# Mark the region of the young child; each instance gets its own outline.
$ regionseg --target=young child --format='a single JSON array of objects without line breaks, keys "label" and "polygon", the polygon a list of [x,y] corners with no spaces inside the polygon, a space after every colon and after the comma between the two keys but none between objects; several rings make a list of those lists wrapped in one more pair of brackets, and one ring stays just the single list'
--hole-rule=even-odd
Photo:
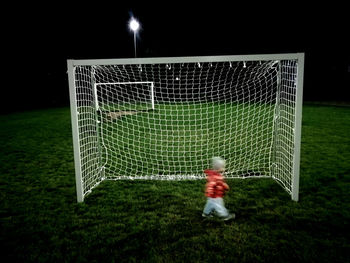
[{"label": "young child", "polygon": [[226,221],[235,218],[235,214],[230,214],[224,205],[223,197],[225,194],[225,192],[229,190],[229,186],[225,182],[223,175],[222,175],[225,170],[225,160],[219,157],[213,157],[212,160],[212,169],[208,169],[203,172],[208,175],[207,176],[206,190],[205,194],[207,197],[207,201],[202,214],[203,217],[212,217],[214,213],[222,219]]}]

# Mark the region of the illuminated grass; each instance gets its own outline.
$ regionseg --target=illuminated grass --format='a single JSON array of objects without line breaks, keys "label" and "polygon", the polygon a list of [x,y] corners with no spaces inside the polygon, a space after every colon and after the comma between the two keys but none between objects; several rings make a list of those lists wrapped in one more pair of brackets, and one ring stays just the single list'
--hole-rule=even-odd
[{"label": "illuminated grass", "polygon": [[295,203],[279,185],[268,179],[228,180],[231,190],[225,198],[227,207],[237,215],[237,220],[226,223],[216,220],[201,219],[201,212],[205,203],[203,193],[204,181],[171,182],[167,181],[105,181],[90,194],[83,204],[76,204],[73,156],[69,110],[65,108],[36,111],[0,116],[0,221],[1,262],[196,262],[348,262],[350,222],[350,108],[311,105],[303,108],[300,202]]},{"label": "illuminated grass", "polygon": [[155,111],[138,112],[137,114],[121,116],[111,121],[102,120],[101,137],[103,145],[103,163],[105,163],[107,177],[124,176],[190,174],[202,174],[203,169],[207,166],[211,156],[221,156],[228,160],[227,169],[231,174],[246,173],[248,169],[264,175],[270,175],[269,160],[270,162],[273,134],[273,106],[265,104],[239,104],[219,103],[175,104],[157,104]]}]

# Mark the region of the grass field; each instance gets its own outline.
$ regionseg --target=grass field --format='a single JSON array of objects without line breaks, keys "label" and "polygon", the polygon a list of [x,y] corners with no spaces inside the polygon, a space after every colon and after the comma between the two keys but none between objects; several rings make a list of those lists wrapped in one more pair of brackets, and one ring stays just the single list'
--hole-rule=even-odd
[{"label": "grass field", "polygon": [[201,219],[201,211],[205,203],[203,192],[204,181],[105,181],[90,194],[82,204],[76,203],[73,157],[69,108],[63,108],[26,112],[0,116],[0,222],[1,262],[343,262],[350,262],[350,191],[350,107],[307,105],[303,108],[302,146],[300,189],[300,201],[296,203],[290,200],[290,196],[276,183],[268,179],[228,180],[231,190],[225,198],[227,207],[237,215],[237,220],[226,223],[216,220]]},{"label": "grass field", "polygon": [[157,103],[154,111],[143,111],[125,115],[111,121],[101,120],[101,130],[103,135],[100,137],[104,146],[102,163],[105,163],[106,176],[112,178],[116,176],[181,175],[202,175],[204,168],[208,166],[210,158],[214,156],[223,156],[227,161],[227,170],[231,176],[248,174],[248,170],[261,174],[270,175],[270,164],[273,135],[273,123],[274,105],[269,104],[205,103]]}]

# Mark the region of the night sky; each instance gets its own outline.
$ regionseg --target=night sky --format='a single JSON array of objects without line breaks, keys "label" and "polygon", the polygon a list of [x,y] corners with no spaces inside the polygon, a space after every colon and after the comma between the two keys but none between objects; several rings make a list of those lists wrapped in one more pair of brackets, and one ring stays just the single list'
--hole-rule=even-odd
[{"label": "night sky", "polygon": [[2,86],[4,98],[0,108],[1,112],[8,112],[38,108],[69,106],[66,59],[128,58],[134,56],[133,37],[127,26],[130,16],[135,15],[143,25],[138,38],[138,57],[232,55],[296,52],[306,52],[304,100],[335,100],[348,101],[347,92],[350,88],[350,58],[349,23],[345,6],[318,3],[310,7],[291,1],[281,1],[277,4],[256,4],[250,1],[243,2],[237,1],[207,1],[207,4],[175,1],[164,1],[160,3],[149,1],[145,4],[121,5],[117,0],[114,5],[85,1],[79,3],[75,1],[65,4],[61,1],[57,5],[52,1],[48,4],[35,4],[7,7],[9,15],[3,23],[3,61],[6,68],[2,75],[6,75]]}]

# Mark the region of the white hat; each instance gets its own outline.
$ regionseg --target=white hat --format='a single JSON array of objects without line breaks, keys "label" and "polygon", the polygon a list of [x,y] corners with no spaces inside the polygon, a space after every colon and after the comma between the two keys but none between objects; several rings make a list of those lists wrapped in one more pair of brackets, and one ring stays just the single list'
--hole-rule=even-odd
[{"label": "white hat", "polygon": [[212,160],[212,165],[213,169],[218,170],[224,168],[225,168],[226,161],[223,158],[219,157],[213,157]]}]

